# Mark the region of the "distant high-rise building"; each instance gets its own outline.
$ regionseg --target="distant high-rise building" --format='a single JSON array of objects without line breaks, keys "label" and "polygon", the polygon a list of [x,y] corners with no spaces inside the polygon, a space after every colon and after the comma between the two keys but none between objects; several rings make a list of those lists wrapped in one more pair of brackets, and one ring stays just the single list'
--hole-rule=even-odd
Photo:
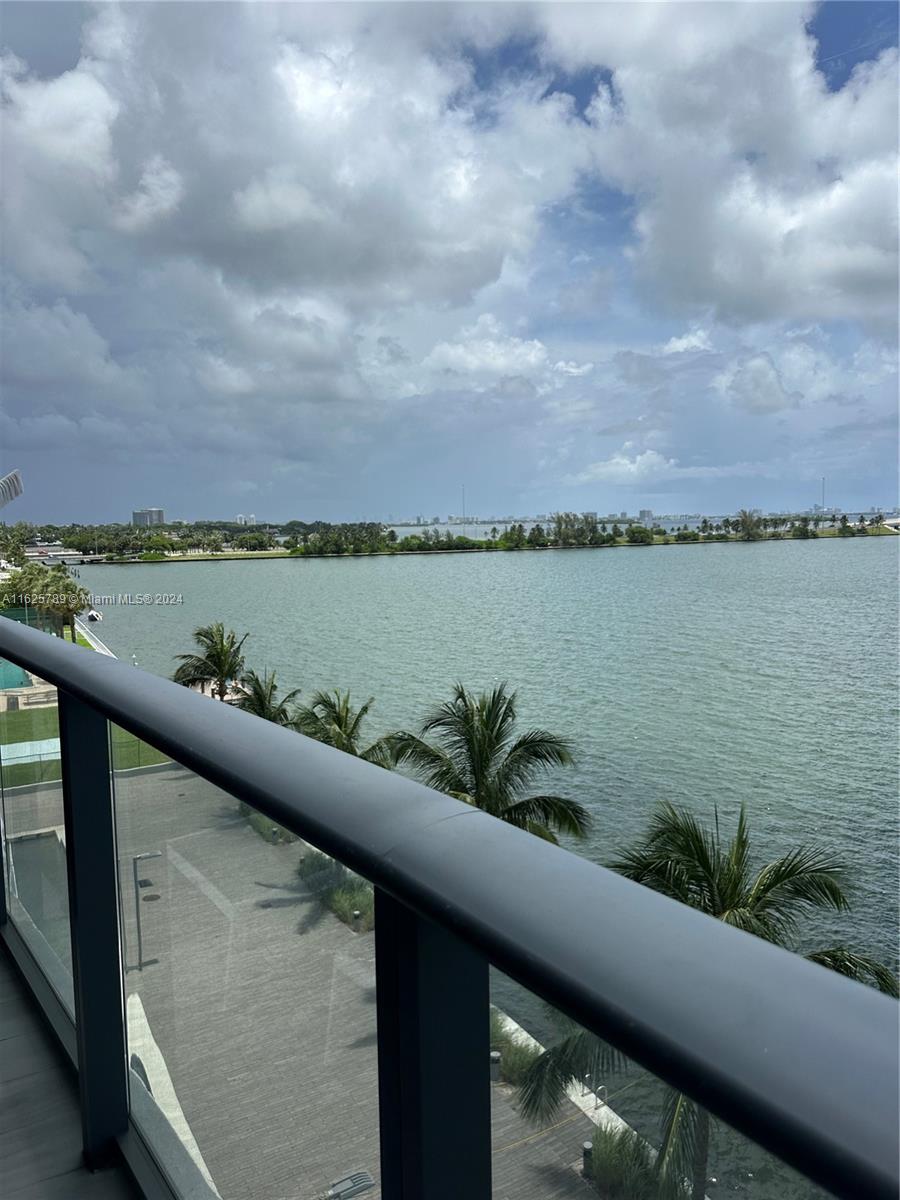
[{"label": "distant high-rise building", "polygon": [[641,509],[639,512],[639,519],[642,524],[650,524],[653,520],[653,514],[652,510],[646,509]]},{"label": "distant high-rise building", "polygon": [[628,515],[627,512],[623,511],[619,513],[619,519],[626,520]]},{"label": "distant high-rise building", "polygon": [[235,523],[242,526],[246,525],[247,519],[244,514],[237,514],[235,519]]},{"label": "distant high-rise building", "polygon": [[246,524],[250,526],[254,526],[257,524],[255,514],[249,514],[246,519]]},{"label": "distant high-rise building", "polygon": [[135,526],[142,526],[146,527],[165,524],[165,519],[164,510],[157,508],[149,508],[141,510],[133,510],[132,517],[132,524]]}]

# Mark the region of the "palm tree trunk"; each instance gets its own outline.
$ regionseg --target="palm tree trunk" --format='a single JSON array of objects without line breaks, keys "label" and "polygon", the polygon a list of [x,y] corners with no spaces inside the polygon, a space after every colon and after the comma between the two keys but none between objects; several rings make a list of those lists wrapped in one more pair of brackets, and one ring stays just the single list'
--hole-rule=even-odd
[{"label": "palm tree trunk", "polygon": [[704,1200],[707,1174],[709,1146],[710,1120],[708,1112],[704,1109],[700,1109],[697,1114],[696,1136],[693,1161],[692,1200]]}]

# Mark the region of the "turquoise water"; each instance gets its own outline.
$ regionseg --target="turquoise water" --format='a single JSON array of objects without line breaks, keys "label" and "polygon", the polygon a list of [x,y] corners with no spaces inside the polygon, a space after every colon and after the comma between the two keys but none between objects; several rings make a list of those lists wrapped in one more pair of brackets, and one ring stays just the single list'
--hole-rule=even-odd
[{"label": "turquoise water", "polygon": [[[371,735],[415,724],[458,678],[475,689],[506,679],[519,690],[521,719],[569,736],[577,744],[577,766],[553,781],[592,810],[596,829],[578,851],[603,862],[638,836],[657,800],[686,805],[710,822],[717,805],[722,827],[729,828],[742,802],[750,812],[755,852],[762,862],[804,842],[820,842],[843,856],[851,868],[853,913],[809,923],[804,948],[842,941],[896,962],[898,855],[897,765],[897,540],[867,539],[427,557],[295,560],[84,567],[82,582],[95,593],[181,596],[181,603],[126,606],[102,600],[104,641],[123,659],[135,655],[142,668],[170,675],[175,653],[190,649],[192,628],[216,620],[248,633],[247,665],[277,670],[284,688],[348,687],[358,700],[376,696]],[[770,1200],[804,1200],[821,1194],[748,1143],[719,1127],[710,1157],[719,1192]],[[636,1071],[609,1083],[610,1103],[650,1138],[656,1135],[660,1102],[657,1082]],[[544,1006],[505,981],[494,980],[495,997],[539,1038],[550,1033]]]},{"label": "turquoise water", "polygon": [[745,802],[759,854],[773,857],[801,841],[821,841],[853,859],[854,911],[849,920],[820,921],[817,936],[846,937],[887,957],[896,955],[897,877],[897,539],[866,539],[459,555],[84,567],[82,582],[96,594],[180,595],[182,603],[138,605],[103,603],[103,638],[115,653],[161,675],[172,673],[175,653],[190,649],[192,628],[216,620],[248,633],[247,665],[276,670],[285,688],[349,688],[357,699],[375,696],[371,735],[415,724],[458,678],[475,689],[506,679],[519,690],[521,718],[570,737],[577,747],[577,766],[554,781],[595,813],[595,831],[580,851],[602,862],[635,838],[656,801],[668,799],[711,819],[715,804],[726,828]]},{"label": "turquoise water", "polygon": [[0,659],[0,689],[18,688],[31,686],[30,676],[20,667],[6,660]]}]

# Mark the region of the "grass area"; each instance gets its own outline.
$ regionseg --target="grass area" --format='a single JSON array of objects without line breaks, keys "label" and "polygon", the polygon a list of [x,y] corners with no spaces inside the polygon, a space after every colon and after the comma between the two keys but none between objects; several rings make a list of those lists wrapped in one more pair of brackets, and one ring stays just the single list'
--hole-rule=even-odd
[{"label": "grass area", "polygon": [[[301,859],[297,868],[297,873],[324,906],[344,923],[360,932],[368,932],[374,928],[374,893],[371,885],[339,862],[318,851],[310,850]],[[354,912],[359,912],[358,922],[354,925]]]},{"label": "grass area", "polygon": [[541,1052],[536,1046],[516,1040],[511,1031],[507,1028],[499,1011],[492,1008],[490,1014],[490,1035],[491,1049],[500,1052],[500,1079],[514,1086],[520,1086],[529,1068],[540,1057]]},{"label": "grass area", "polygon": [[[59,738],[58,711],[56,704],[10,712],[0,713],[0,746],[30,741],[41,741]],[[166,755],[119,727],[111,726],[112,761],[115,770],[124,770],[153,765],[170,761]],[[8,763],[2,767],[2,785],[7,788],[57,780],[62,776],[59,757],[48,757],[41,761],[21,763]]]},{"label": "grass area", "polygon": [[118,771],[170,762],[169,756],[137,738],[132,734],[116,726],[111,726],[111,735],[113,768]]},{"label": "grass area", "polygon": [[35,741],[58,737],[58,727],[57,708],[55,704],[45,706],[0,713],[0,745],[25,741]]},{"label": "grass area", "polygon": [[[93,649],[90,642],[80,633],[76,632],[76,640],[77,644],[89,649]],[[67,625],[64,629],[64,639],[70,642],[72,641],[71,630]]]}]

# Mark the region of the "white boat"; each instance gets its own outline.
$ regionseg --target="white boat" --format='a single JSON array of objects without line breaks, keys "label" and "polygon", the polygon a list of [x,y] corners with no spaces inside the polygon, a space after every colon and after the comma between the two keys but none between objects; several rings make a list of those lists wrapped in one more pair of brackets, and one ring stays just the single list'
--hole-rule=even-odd
[{"label": "white boat", "polygon": [[102,621],[103,618],[102,613],[96,610],[92,609],[87,613],[87,620],[93,622]]}]

